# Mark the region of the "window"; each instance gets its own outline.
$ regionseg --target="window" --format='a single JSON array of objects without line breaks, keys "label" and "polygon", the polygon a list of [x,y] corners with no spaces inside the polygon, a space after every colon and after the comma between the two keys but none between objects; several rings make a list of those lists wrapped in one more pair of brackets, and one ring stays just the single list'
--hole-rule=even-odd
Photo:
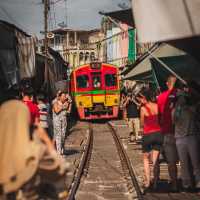
[{"label": "window", "polygon": [[93,52],[91,52],[90,56],[90,60],[93,61],[95,60],[95,53]]},{"label": "window", "polygon": [[105,77],[105,85],[109,87],[116,86],[117,84],[117,79],[116,74],[106,74]]},{"label": "window", "polygon": [[94,89],[95,88],[100,88],[101,86],[101,77],[99,76],[93,76],[92,81]]},{"label": "window", "polygon": [[89,52],[86,52],[85,55],[85,61],[88,62],[89,60]]},{"label": "window", "polygon": [[83,52],[80,52],[79,57],[79,61],[82,62],[84,58],[84,56]]},{"label": "window", "polygon": [[81,76],[77,76],[77,87],[80,88],[88,88],[89,86],[89,79],[87,75],[79,75]]}]

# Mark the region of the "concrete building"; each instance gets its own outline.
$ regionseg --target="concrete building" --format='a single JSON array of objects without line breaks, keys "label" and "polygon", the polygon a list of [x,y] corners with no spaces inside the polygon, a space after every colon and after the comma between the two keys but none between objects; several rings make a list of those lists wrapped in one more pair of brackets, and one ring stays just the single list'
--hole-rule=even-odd
[{"label": "concrete building", "polygon": [[98,41],[103,39],[103,35],[100,30],[97,29],[88,31],[86,30],[61,29],[58,29],[51,32],[55,33],[54,34],[54,38],[50,39],[49,40],[49,46],[60,53],[64,59],[65,61],[69,62],[69,64],[70,68],[74,68],[80,65],[82,65],[88,63],[97,59],[98,57]]},{"label": "concrete building", "polygon": [[[137,42],[136,29],[128,24],[126,23],[121,22],[117,20],[112,21],[111,19],[107,17],[103,17],[102,20],[102,33],[103,31],[105,37],[101,42],[101,46],[104,50],[104,56],[101,56],[106,62],[114,64],[121,68],[125,67],[128,64],[133,64],[137,58],[144,54],[153,44],[152,43],[138,44]],[[123,11],[118,11],[121,12]]]}]

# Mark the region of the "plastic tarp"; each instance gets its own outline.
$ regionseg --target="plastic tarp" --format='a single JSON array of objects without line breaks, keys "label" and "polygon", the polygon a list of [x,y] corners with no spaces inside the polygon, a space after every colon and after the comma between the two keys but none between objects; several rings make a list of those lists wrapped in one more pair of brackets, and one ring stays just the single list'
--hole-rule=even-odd
[{"label": "plastic tarp", "polygon": [[16,45],[16,38],[14,32],[9,29],[8,27],[1,23],[0,24],[0,30],[1,34],[0,41],[0,84],[1,90],[5,90],[9,88],[13,85],[18,84],[20,80],[19,73],[19,67],[17,58]]},{"label": "plastic tarp", "polygon": [[55,95],[57,90],[60,88],[60,89],[67,88],[66,82],[67,81],[62,79],[66,79],[65,74],[66,76],[67,69],[67,65],[62,58],[59,53],[50,48],[48,50],[50,55],[49,55],[47,59],[48,65],[47,64],[48,69],[48,73],[47,80],[44,79],[45,69],[45,56],[42,54],[36,54],[36,77],[37,79],[35,83],[35,84],[39,90],[42,85],[49,95]]},{"label": "plastic tarp", "polygon": [[35,76],[36,71],[35,66],[35,39],[32,37],[28,37],[18,31],[15,31],[18,43],[17,48],[18,46],[18,54],[20,70],[20,75],[21,79],[27,78],[31,78]]},{"label": "plastic tarp", "polygon": [[134,18],[138,35],[138,40],[143,43],[148,42],[165,41],[178,39],[191,37],[195,36],[200,35],[200,1],[198,0],[132,0],[132,5]]}]

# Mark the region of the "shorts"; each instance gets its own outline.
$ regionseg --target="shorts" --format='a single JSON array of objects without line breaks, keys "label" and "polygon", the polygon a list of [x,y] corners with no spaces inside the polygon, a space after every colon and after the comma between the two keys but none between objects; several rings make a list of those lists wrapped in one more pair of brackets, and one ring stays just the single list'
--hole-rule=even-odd
[{"label": "shorts", "polygon": [[176,142],[175,138],[173,134],[164,134],[164,138],[163,147],[164,155],[168,164],[176,164],[178,160],[178,155],[176,146]]},{"label": "shorts", "polygon": [[148,153],[152,151],[153,150],[155,150],[160,151],[162,147],[163,143],[163,135],[159,132],[154,132],[148,135],[144,135],[142,139],[142,149],[143,153]]},{"label": "shorts", "polygon": [[138,133],[140,129],[140,123],[139,118],[128,118],[128,123],[129,131],[130,133],[134,133],[136,136],[137,138],[138,134]]}]

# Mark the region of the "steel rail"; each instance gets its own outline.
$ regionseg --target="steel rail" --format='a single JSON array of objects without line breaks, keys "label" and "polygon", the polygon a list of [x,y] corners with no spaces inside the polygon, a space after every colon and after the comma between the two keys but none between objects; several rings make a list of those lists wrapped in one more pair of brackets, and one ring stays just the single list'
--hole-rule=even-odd
[{"label": "steel rail", "polygon": [[111,131],[117,147],[120,157],[121,161],[123,162],[122,165],[125,164],[131,178],[131,180],[136,192],[138,200],[142,200],[144,199],[143,196],[142,192],[138,183],[136,176],[134,172],[130,161],[125,150],[121,141],[119,137],[116,132],[111,123],[107,122],[109,123],[107,123]]},{"label": "steel rail", "polygon": [[76,192],[79,186],[81,179],[82,175],[85,174],[85,175],[87,174],[86,170],[88,169],[89,163],[91,157],[91,153],[93,144],[93,132],[90,124],[89,123],[88,137],[84,153],[83,154],[80,164],[78,168],[78,171],[76,176],[75,174],[74,180],[70,189],[69,195],[68,196],[66,200],[74,200],[75,198]]}]

